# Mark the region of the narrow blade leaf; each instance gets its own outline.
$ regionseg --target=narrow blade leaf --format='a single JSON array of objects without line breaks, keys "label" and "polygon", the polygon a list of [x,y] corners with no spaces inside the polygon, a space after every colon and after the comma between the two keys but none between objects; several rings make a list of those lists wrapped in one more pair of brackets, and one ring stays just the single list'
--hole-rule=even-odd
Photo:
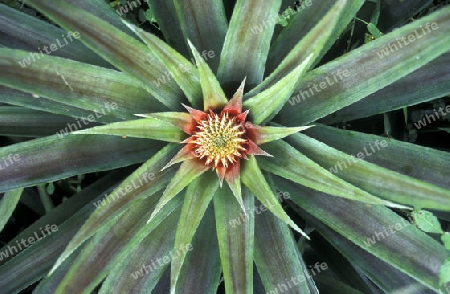
[{"label": "narrow blade leaf", "polygon": [[[126,74],[116,71],[57,57],[44,55],[39,57],[33,62],[29,52],[9,49],[0,49],[0,65],[2,69],[0,73],[0,84],[1,84],[31,93],[36,97],[43,97],[92,112],[95,112],[95,116],[86,117],[90,121],[95,121],[103,116],[114,117],[118,119],[132,119],[134,114],[146,111],[164,111],[168,109],[141,87],[140,83]],[[30,106],[34,103],[35,99],[29,101]],[[32,63],[28,65],[24,60],[27,60]],[[83,122],[86,126],[89,122]]]},{"label": "narrow blade leaf", "polygon": [[[449,189],[450,189],[450,183],[448,180],[448,168],[450,165],[450,155],[446,152],[388,138],[388,145],[384,148],[387,152],[376,152],[365,158],[366,161],[370,162],[393,171]],[[315,127],[305,131],[308,136],[348,154],[354,154],[356,155],[366,147],[368,142],[374,142],[381,139],[379,136],[348,130],[342,130],[332,127],[317,124]],[[411,158],[414,158],[414,164],[411,163]],[[431,174],[430,170],[434,171]]]},{"label": "narrow blade leaf", "polygon": [[185,58],[179,53],[157,37],[131,24],[127,24],[147,45],[149,48],[155,55],[167,68],[166,77],[170,79],[168,76],[170,74],[181,88],[189,101],[194,108],[200,108],[202,99],[202,87],[201,89],[198,70],[194,67],[190,61]]},{"label": "narrow blade leaf", "polygon": [[346,181],[377,197],[395,202],[413,206],[417,208],[431,208],[450,211],[450,190],[444,189],[409,177],[365,161],[364,158],[369,157],[374,153],[378,153],[382,157],[390,151],[383,148],[388,146],[388,140],[382,140],[378,137],[373,143],[369,143],[355,155],[348,155],[307,136],[301,133],[292,136],[288,139],[295,148],[322,166]]},{"label": "narrow blade leaf", "polygon": [[59,257],[49,274],[50,276],[62,263],[62,262],[90,237],[94,235],[103,226],[118,219],[123,212],[131,205],[144,199],[144,197],[136,197],[142,195],[150,196],[163,188],[173,175],[174,169],[168,169],[162,172],[159,172],[164,165],[176,151],[176,145],[170,145],[163,149],[145,163],[131,175],[126,179],[109,195],[103,200],[97,203],[95,211],[86,222]]},{"label": "narrow blade leaf", "polygon": [[[0,44],[9,48],[19,49],[39,53],[39,50],[43,50],[43,44],[49,45],[53,43],[57,40],[62,41],[68,37],[66,32],[62,29],[28,14],[9,7],[0,3],[0,25],[1,29],[0,40]],[[88,48],[78,40],[73,40],[69,46],[64,46],[53,52],[49,51],[54,55],[91,64],[107,67],[111,67],[110,64]]]},{"label": "narrow blade leaf", "polygon": [[264,126],[257,129],[258,133],[257,139],[253,141],[258,145],[278,140],[286,137],[296,133],[307,129],[314,126],[292,127],[291,128],[285,127],[280,127]]},{"label": "narrow blade leaf", "polygon": [[23,188],[19,188],[21,189],[18,189],[6,192],[0,200],[0,232],[1,232],[6,224],[13,213],[19,201],[23,191]]},{"label": "narrow blade leaf", "polygon": [[[291,98],[289,105],[281,110],[279,122],[285,125],[304,125],[323,117],[364,98],[380,89],[385,87],[421,67],[450,50],[450,36],[447,32],[450,28],[450,7],[446,7],[381,37],[351,52],[339,59],[328,63],[306,74],[297,87],[297,95]],[[302,107],[301,101],[307,100],[308,107]],[[416,40],[410,43],[406,38]],[[406,40],[406,44],[401,40]]]},{"label": "narrow blade leaf", "polygon": [[[165,67],[154,54],[148,50],[146,46],[110,24],[94,16],[64,2],[60,0],[56,0],[52,2],[41,0],[30,0],[28,3],[42,12],[58,23],[64,28],[79,33],[80,39],[84,43],[122,71],[136,78],[140,83],[141,87],[150,92],[153,96],[170,109],[175,110],[180,110],[180,97],[183,97],[182,92],[178,85],[172,80],[164,79],[165,72],[167,71]],[[158,84],[158,79],[163,79],[165,80]],[[149,81],[155,81],[151,84]]]},{"label": "narrow blade leaf", "polygon": [[[329,172],[313,161],[282,140],[278,140],[264,145],[264,149],[271,153],[276,154],[275,158],[264,157],[258,158],[262,168],[265,170],[305,186],[340,197],[365,202],[365,203],[397,206],[390,202],[378,198],[348,183]],[[283,167],[281,170],[279,166]]]},{"label": "narrow blade leaf", "polygon": [[209,169],[209,167],[203,164],[200,164],[192,160],[188,160],[183,162],[165,190],[159,202],[148,221],[149,222],[159,213],[160,209],[174,197],[182,190],[192,181],[199,176]]},{"label": "narrow blade leaf", "polygon": [[294,89],[300,76],[306,71],[306,67],[310,61],[312,54],[310,54],[299,66],[271,87],[251,98],[244,102],[243,106],[250,109],[250,115],[252,116],[252,120],[255,124],[259,124],[276,115],[284,103],[288,100]]},{"label": "narrow blade leaf", "polygon": [[[269,212],[265,212],[261,209],[260,213],[256,215],[255,222],[255,246],[254,259],[265,288],[269,293],[276,289],[280,283],[285,283],[293,278],[299,283],[292,284],[292,291],[299,293],[310,293],[306,280],[305,274],[302,270],[301,257],[292,234],[288,226],[281,220]],[[258,207],[262,208],[264,206],[257,203]],[[272,264],[277,264],[277,267],[273,267]]]},{"label": "narrow blade leaf", "polygon": [[[329,115],[320,120],[320,122],[327,124],[353,120],[391,111],[405,107],[414,105],[450,95],[450,72],[448,69],[450,66],[450,53],[446,53],[401,79],[361,100]],[[450,111],[445,109],[445,115]]]},{"label": "narrow blade leaf", "polygon": [[257,164],[256,160],[253,156],[249,156],[249,160],[243,163],[243,167],[241,177],[243,182],[245,186],[249,188],[250,190],[260,202],[276,216],[280,219],[285,223],[297,231],[307,238],[309,238],[290,218],[283,209],[278,200],[274,195],[270,188]]},{"label": "narrow blade leaf", "polygon": [[175,49],[180,53],[187,58],[190,54],[189,53],[189,49],[182,31],[181,27],[180,20],[177,15],[174,1],[158,0],[147,0],[150,6],[165,40]]},{"label": "narrow blade leaf", "polygon": [[208,53],[207,62],[214,73],[216,72],[219,62],[219,54],[221,52],[228,26],[224,8],[222,0],[179,0],[174,1],[178,18],[180,22],[184,37],[184,41],[189,39],[195,47],[199,49],[200,52],[204,52]]},{"label": "narrow blade leaf", "polygon": [[212,109],[223,107],[227,104],[228,100],[227,100],[223,91],[213,72],[211,70],[208,65],[200,54],[190,41],[188,40],[189,45],[196,62],[200,75],[200,81],[203,94],[203,105],[204,111],[208,111],[209,108],[214,108]]},{"label": "narrow blade leaf", "polygon": [[[303,38],[295,46],[271,74],[264,81],[251,91],[248,95],[253,95],[272,86],[278,81],[285,77],[292,71],[301,65],[304,67],[304,71],[308,70],[320,55],[324,46],[329,40],[331,34],[335,28],[346,5],[347,0],[339,0],[331,7],[329,11],[311,31]],[[283,104],[287,99],[281,103]]]},{"label": "narrow blade leaf", "polygon": [[[176,234],[174,248],[180,248],[183,246],[187,246],[192,243],[192,240],[203,217],[219,185],[219,181],[214,173],[205,173],[193,181],[187,188],[180,217],[180,221],[176,230]],[[183,251],[180,256],[171,262],[171,288],[173,293],[175,292],[175,288],[180,275],[182,274],[181,270],[187,254],[187,251]]]},{"label": "narrow blade leaf", "polygon": [[441,266],[448,254],[442,245],[391,210],[382,206],[367,206],[366,204],[341,198],[335,197],[298,185],[279,179],[278,183],[283,183],[283,190],[290,192],[292,200],[298,205],[317,218],[322,222],[357,245],[434,290],[438,290],[439,272]]},{"label": "narrow blade leaf", "polygon": [[153,141],[150,145],[148,140],[132,138],[126,140],[114,136],[94,135],[70,135],[66,133],[28,141],[1,148],[0,153],[0,158],[15,156],[14,164],[0,170],[0,191],[6,191],[22,187],[32,186],[44,182],[50,182],[76,175],[113,169],[126,166],[145,161],[165,145],[161,142]]},{"label": "narrow blade leaf", "polygon": [[252,88],[262,81],[264,73],[264,68],[270,46],[270,42],[278,15],[278,11],[281,5],[281,0],[238,0],[235,5],[221,54],[218,75],[221,84],[225,86],[227,92],[234,91],[239,85],[241,81],[247,78],[247,87]]},{"label": "narrow blade leaf", "polygon": [[219,245],[221,261],[225,283],[225,289],[227,293],[253,293],[253,259],[254,237],[254,196],[246,189],[243,190],[243,201],[245,208],[245,212],[242,212],[241,206],[237,203],[228,187],[220,188],[214,198],[214,206],[216,221],[217,236]]},{"label": "narrow blade leaf", "polygon": [[192,250],[187,254],[178,280],[176,293],[215,293],[217,290],[222,269],[220,262],[220,257],[216,229],[216,222],[212,203],[211,202],[196,232],[192,242]]},{"label": "narrow blade leaf", "polygon": [[74,132],[74,134],[100,134],[120,136],[124,138],[129,137],[142,138],[146,138],[176,143],[183,141],[186,137],[184,133],[177,127],[171,124],[155,118],[147,118],[143,119],[122,122],[112,123],[104,126],[100,126]]}]

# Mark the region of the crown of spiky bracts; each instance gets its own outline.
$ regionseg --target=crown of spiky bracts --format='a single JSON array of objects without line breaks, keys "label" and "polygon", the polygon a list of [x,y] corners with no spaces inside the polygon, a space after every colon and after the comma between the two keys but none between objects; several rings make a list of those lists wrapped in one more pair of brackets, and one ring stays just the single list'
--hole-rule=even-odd
[{"label": "crown of spiky bracts", "polygon": [[170,166],[175,163],[187,160],[191,160],[193,164],[206,165],[216,171],[222,186],[223,178],[229,183],[240,172],[240,159],[247,159],[247,155],[262,155],[271,156],[258,147],[255,141],[261,137],[260,127],[254,125],[246,120],[249,110],[242,112],[242,99],[245,80],[228,103],[218,114],[211,108],[206,112],[194,109],[188,106],[183,105],[189,112],[192,117],[192,120],[178,126],[186,133],[191,136],[182,142],[188,144],[179,151],[179,152],[168,164],[165,168]]}]

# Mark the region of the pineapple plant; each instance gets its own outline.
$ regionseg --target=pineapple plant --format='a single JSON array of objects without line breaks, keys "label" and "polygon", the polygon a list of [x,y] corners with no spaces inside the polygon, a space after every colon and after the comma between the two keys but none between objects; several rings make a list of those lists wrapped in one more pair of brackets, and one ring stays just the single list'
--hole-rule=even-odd
[{"label": "pineapple plant", "polygon": [[[430,293],[450,291],[448,215],[450,208],[449,151],[421,146],[391,132],[392,118],[387,114],[400,110],[407,120],[408,108],[449,95],[450,8],[443,5],[428,14],[409,20],[425,7],[422,1],[395,1],[333,0],[319,1],[245,0],[229,1],[121,1],[114,8],[103,0],[29,0],[15,9],[0,3],[0,93],[1,131],[8,141],[0,150],[1,229],[27,214],[19,211],[20,203],[41,202],[28,207],[42,207],[37,220],[6,241],[0,252],[0,292],[67,293],[327,293]],[[370,120],[376,114],[383,115],[383,135],[348,129],[351,121]],[[143,14],[153,23],[147,27],[129,17],[134,12]],[[450,106],[441,103],[433,114],[446,116]],[[59,199],[64,187],[71,196]]]}]

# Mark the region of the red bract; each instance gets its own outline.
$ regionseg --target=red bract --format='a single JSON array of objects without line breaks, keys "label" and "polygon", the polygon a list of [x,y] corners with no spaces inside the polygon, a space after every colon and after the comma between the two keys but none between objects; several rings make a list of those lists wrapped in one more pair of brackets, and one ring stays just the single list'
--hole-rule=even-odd
[{"label": "red bract", "polygon": [[224,108],[217,113],[217,110],[211,108],[206,112],[194,109],[183,104],[192,117],[191,121],[179,125],[180,129],[187,133],[190,137],[180,143],[187,143],[166,167],[178,162],[189,160],[194,164],[211,167],[216,171],[222,185],[224,177],[228,183],[240,173],[240,159],[247,159],[247,155],[270,155],[257,146],[255,140],[260,137],[259,127],[254,125],[246,120],[249,110],[242,112],[242,107],[243,83],[231,100],[227,104]]}]

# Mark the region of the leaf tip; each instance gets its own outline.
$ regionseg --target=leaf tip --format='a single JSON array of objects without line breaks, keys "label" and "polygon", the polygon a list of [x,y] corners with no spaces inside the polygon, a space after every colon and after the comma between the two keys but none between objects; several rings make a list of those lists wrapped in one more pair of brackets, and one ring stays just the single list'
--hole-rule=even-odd
[{"label": "leaf tip", "polygon": [[151,117],[151,114],[134,114],[134,116],[139,117],[147,118]]}]

